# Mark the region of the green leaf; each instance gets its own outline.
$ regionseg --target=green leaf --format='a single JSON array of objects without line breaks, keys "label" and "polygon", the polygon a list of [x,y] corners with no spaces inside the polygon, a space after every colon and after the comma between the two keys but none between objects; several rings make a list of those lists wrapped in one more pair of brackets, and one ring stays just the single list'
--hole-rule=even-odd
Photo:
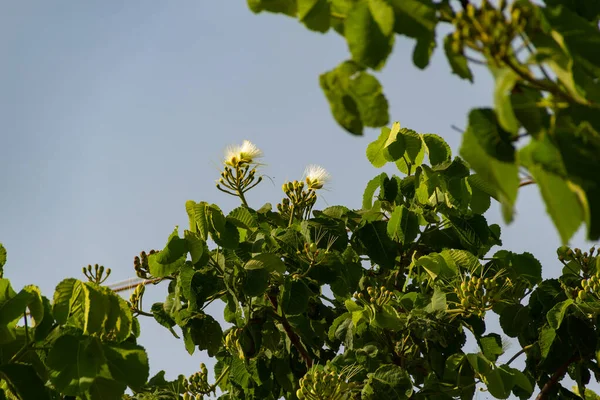
[{"label": "green leaf", "polygon": [[392,400],[408,398],[412,395],[413,389],[412,382],[406,370],[398,366],[390,364],[380,365],[375,372],[368,374],[368,379],[361,393],[363,399],[372,400]]},{"label": "green leaf", "polygon": [[506,371],[499,368],[495,368],[488,371],[484,376],[484,380],[491,395],[499,399],[505,399],[510,396],[512,387],[514,386],[513,379],[512,375]]},{"label": "green leaf", "polygon": [[395,122],[392,129],[385,127],[382,128],[380,136],[368,145],[366,151],[367,158],[375,168],[383,167],[388,162],[393,162],[402,157],[405,151],[403,135],[399,135],[400,130],[400,126],[398,122]]},{"label": "green leaf", "polygon": [[368,4],[369,10],[373,18],[377,24],[384,36],[389,36],[393,34],[395,16],[394,15],[394,10],[387,0],[368,0]]},{"label": "green leaf", "polygon": [[421,69],[425,69],[429,64],[432,55],[436,47],[436,39],[434,34],[430,35],[432,36],[428,36],[418,38],[413,52],[413,63],[417,68]]},{"label": "green leaf", "polygon": [[197,264],[203,257],[208,259],[208,248],[206,243],[199,234],[191,231],[185,230],[184,233],[184,237],[187,243],[187,247],[189,250],[190,255],[192,264]]},{"label": "green leaf", "polygon": [[176,227],[170,236],[164,249],[159,252],[149,255],[148,260],[150,274],[156,277],[162,277],[170,275],[176,272],[185,262],[188,250],[188,242],[184,239],[178,237],[178,228]]},{"label": "green leaf", "polygon": [[83,283],[84,307],[84,332],[88,334],[94,334],[103,332],[104,324],[107,319],[109,308],[110,310],[110,301],[108,297],[104,295],[100,289],[94,284],[90,282]]},{"label": "green leaf", "polygon": [[374,7],[378,12],[378,21],[372,13],[368,2],[358,2],[347,14],[344,26],[344,31],[350,52],[354,61],[361,65],[375,69],[381,69],[384,65],[387,58],[391,52],[393,46],[394,38],[393,34],[387,34],[382,29],[378,22],[381,21],[384,26],[386,32],[388,29],[389,17],[382,17],[382,15],[390,15],[385,7],[380,5]]},{"label": "green leaf", "polygon": [[392,306],[388,305],[383,305],[381,308],[376,310],[374,318],[374,321],[377,326],[383,329],[388,329],[392,331],[398,331],[403,328],[402,321],[398,313]]},{"label": "green leaf", "polygon": [[514,384],[524,390],[530,396],[533,394],[534,387],[530,381],[524,373],[514,368],[511,368],[507,366],[502,366],[499,368],[505,368],[509,369],[513,376],[514,380]]},{"label": "green leaf", "polygon": [[574,183],[551,171],[549,169],[559,172],[564,169],[560,155],[554,155],[559,151],[550,143],[543,144],[533,140],[529,145],[522,149],[519,154],[522,164],[527,167],[529,172],[534,179],[540,191],[546,205],[546,209],[559,233],[563,244],[566,244],[579,228],[585,217],[585,211],[580,199],[581,188]]},{"label": "green leaf", "polygon": [[244,268],[247,270],[265,269],[269,272],[275,271],[282,274],[286,271],[286,267],[280,256],[270,253],[262,253],[254,257],[245,264]]},{"label": "green leaf", "polygon": [[73,293],[81,293],[81,282],[73,278],[69,278],[60,282],[57,286],[55,290],[53,302],[53,314],[58,324],[65,324],[69,316],[71,308]]},{"label": "green leaf", "polygon": [[519,304],[511,304],[502,309],[499,321],[504,333],[510,337],[516,338],[521,332],[524,329],[529,325],[529,309]]},{"label": "green leaf", "polygon": [[147,355],[143,347],[132,343],[125,342],[118,345],[107,343],[103,343],[103,349],[112,378],[125,384],[134,389],[139,388],[145,384],[149,376],[149,367]]},{"label": "green leaf", "polygon": [[551,36],[568,51],[573,58],[591,72],[596,73],[600,72],[600,31],[598,28],[598,21],[594,21],[590,22],[576,14],[567,7],[544,7],[541,10],[554,30]]},{"label": "green leaf", "polygon": [[326,96],[330,105],[331,111],[336,121],[349,132],[355,135],[362,135],[364,126],[379,127],[386,125],[389,121],[388,108],[388,103],[383,93],[381,85],[374,76],[364,71],[364,68],[352,61],[345,61],[333,70],[320,75],[320,85]]},{"label": "green leaf", "polygon": [[280,13],[285,14],[289,16],[296,16],[296,0],[247,0],[248,7],[252,12],[257,13],[264,11],[275,13]]},{"label": "green leaf", "polygon": [[555,330],[559,328],[565,316],[566,312],[570,306],[574,304],[573,299],[568,299],[554,305],[547,315],[546,315],[549,326]]},{"label": "green leaf", "polygon": [[210,208],[209,220],[210,220],[209,230],[211,237],[216,244],[224,248],[233,250],[238,247],[240,238],[238,229],[236,227],[232,222],[226,219],[219,207],[215,205],[211,205]]},{"label": "green leaf", "polygon": [[416,214],[409,210],[405,206],[401,205],[394,209],[387,224],[387,231],[389,236],[395,241],[402,243],[412,243],[419,233],[419,223]]},{"label": "green leaf", "polygon": [[171,328],[177,324],[170,315],[166,311],[164,307],[164,303],[154,303],[151,307],[151,311],[153,315],[155,320],[161,325],[168,329],[172,333],[175,338],[180,339],[176,332]]},{"label": "green leaf", "polygon": [[0,365],[0,380],[5,381],[11,391],[18,399],[25,400],[39,400],[52,399],[42,380],[31,365],[16,363],[11,363],[9,364]]},{"label": "green leaf", "polygon": [[240,206],[231,211],[227,216],[227,220],[231,221],[235,225],[240,228],[252,230],[258,227],[258,223],[255,215],[250,212],[247,207]]},{"label": "green leaf", "polygon": [[207,202],[201,202],[194,205],[193,209],[194,217],[195,222],[197,226],[197,229],[203,239],[206,240],[208,239],[209,229],[209,218],[208,214],[209,206]]},{"label": "green leaf", "polygon": [[442,311],[446,310],[447,306],[446,297],[446,293],[437,286],[434,288],[434,292],[431,298],[431,302],[429,304],[426,308],[426,312],[431,312]]},{"label": "green leaf", "polygon": [[496,113],[500,127],[514,136],[517,135],[520,125],[513,110],[510,94],[515,86],[521,78],[513,69],[505,67],[505,68],[498,69],[492,68],[491,70],[495,78],[494,104]]},{"label": "green leaf", "polygon": [[497,361],[498,357],[504,353],[502,346],[502,340],[499,334],[492,333],[477,339],[482,352],[486,358],[493,362]]},{"label": "green leaf", "polygon": [[460,153],[486,184],[491,186],[495,192],[494,197],[506,206],[505,221],[510,221],[512,217],[512,209],[516,200],[519,185],[518,166],[515,160],[515,152],[510,140],[509,133],[501,129],[492,110],[488,109],[473,109],[469,115],[469,125],[464,135]]},{"label": "green leaf", "polygon": [[444,139],[439,136],[435,134],[423,134],[422,137],[428,152],[431,165],[433,167],[451,162],[452,155],[450,147]]},{"label": "green leaf", "polygon": [[330,4],[328,0],[297,0],[297,8],[298,18],[308,29],[324,33],[328,31],[330,26]]},{"label": "green leaf", "polygon": [[422,266],[424,270],[428,273],[433,280],[434,280],[439,276],[443,278],[450,278],[456,276],[457,270],[448,264],[442,255],[435,253],[431,253],[428,255],[419,257],[415,263],[415,266]]},{"label": "green leaf", "polygon": [[552,328],[548,326],[544,326],[540,331],[539,338],[539,343],[542,359],[546,358],[549,352],[556,337],[556,331]]},{"label": "green leaf", "polygon": [[366,253],[371,259],[371,260],[384,268],[390,268],[394,266],[397,250],[397,245],[391,240],[387,234],[387,223],[383,221],[376,221],[367,223],[355,233],[357,240],[364,246]]},{"label": "green leaf", "polygon": [[395,25],[394,29],[396,33],[408,36],[416,39],[429,38],[434,34],[437,23],[436,6],[431,0],[388,0],[395,12]]},{"label": "green leaf", "polygon": [[512,269],[511,274],[514,279],[524,279],[528,281],[531,286],[533,286],[542,282],[542,267],[539,261],[531,254],[526,252],[521,254],[514,253],[502,250],[495,253],[493,257],[496,259],[501,259],[505,261],[505,268],[509,268]]},{"label": "green leaf", "polygon": [[50,350],[46,359],[46,364],[50,370],[50,380],[55,388],[65,395],[73,396],[80,395],[87,391],[98,376],[102,375],[102,368],[106,365],[106,361],[100,341],[94,337],[78,337],[68,334],[59,337],[54,343]]},{"label": "green leaf", "polygon": [[89,394],[89,400],[121,399],[125,390],[127,389],[126,385],[116,381],[100,376],[95,379],[88,390]]},{"label": "green leaf", "polygon": [[491,203],[490,195],[486,192],[480,189],[477,182],[474,181],[478,179],[476,174],[474,175],[470,175],[467,179],[471,189],[471,196],[470,207],[473,212],[481,215],[485,213],[490,207]]},{"label": "green leaf", "polygon": [[363,195],[362,208],[364,210],[369,210],[373,208],[373,200],[375,192],[380,186],[382,181],[387,177],[388,174],[382,173],[369,181],[366,187]]},{"label": "green leaf", "polygon": [[467,60],[463,53],[458,53],[453,50],[454,45],[452,44],[455,42],[452,36],[452,34],[448,34],[444,39],[444,48],[446,56],[451,68],[453,74],[457,74],[460,78],[470,80],[468,81],[473,82],[473,76],[468,64]]},{"label": "green leaf", "polygon": [[200,314],[191,319],[190,319],[186,327],[188,327],[193,343],[198,346],[198,350],[207,350],[209,357],[214,357],[221,347],[223,335],[222,329],[219,323],[212,317],[206,314]]}]

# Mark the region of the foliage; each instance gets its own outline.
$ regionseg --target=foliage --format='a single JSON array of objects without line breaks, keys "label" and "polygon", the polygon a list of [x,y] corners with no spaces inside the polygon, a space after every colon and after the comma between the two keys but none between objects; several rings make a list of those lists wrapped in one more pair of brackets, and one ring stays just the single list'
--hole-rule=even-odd
[{"label": "foliage", "polygon": [[[499,226],[488,224],[483,214],[490,206],[490,197],[462,159],[453,157],[447,144],[438,135],[417,133],[396,123],[368,146],[367,157],[377,167],[394,162],[403,173],[399,176],[382,173],[368,183],[360,211],[338,206],[313,211],[318,194],[330,177],[322,167],[309,166],[303,180],[283,183],[284,199],[274,209],[269,203],[256,210],[248,205],[244,194],[260,182],[257,159],[262,153],[252,146],[253,152],[228,151],[219,185],[225,193],[239,197],[243,205],[225,214],[217,205],[188,200],[189,227],[181,237],[177,228],[171,233],[163,250],[143,252],[133,261],[136,274],[146,280],[134,289],[128,303],[102,284],[110,272],[99,266],[84,268],[87,283],[69,277],[58,284],[52,301],[41,295],[37,286],[27,286],[16,294],[7,279],[0,279],[0,399],[200,399],[219,392],[221,399],[471,399],[478,387],[496,398],[529,398],[538,386],[541,398],[596,398],[586,387],[592,376],[599,378],[600,257],[594,248],[588,252],[561,246],[557,257],[564,266],[561,278],[542,280],[542,265],[530,254],[491,249],[501,245]],[[140,316],[152,318],[181,340],[189,355],[204,349],[216,362],[212,384],[204,363],[194,375],[166,381],[164,370],[148,380],[148,361],[144,349],[137,342]],[[143,297],[150,284],[167,284],[166,300],[143,309]],[[517,338],[521,349],[505,362],[505,338]],[[499,315],[501,332],[489,332],[484,318],[489,312]],[[206,307],[214,301],[222,302],[223,317],[208,314]],[[480,349],[475,353],[464,352],[467,336],[473,336]],[[578,385],[571,391],[559,383],[567,373]],[[526,369],[514,369],[511,362],[525,353]]]},{"label": "foliage", "polygon": [[[394,0],[248,0],[248,6],[255,13],[266,11],[295,17],[310,30],[324,33],[332,29],[345,38],[351,58],[320,76],[320,83],[336,121],[351,134],[361,135],[365,127],[381,127],[389,124],[388,105],[381,85],[371,71],[381,70],[392,51],[396,34],[414,39],[413,64],[422,70],[427,67],[438,42],[443,42],[443,49],[453,74],[473,83],[472,65],[486,65],[495,78],[494,107],[470,110],[460,153],[478,175],[477,182],[479,188],[502,203],[505,221],[511,221],[519,184],[537,183],[549,214],[565,244],[584,222],[587,226],[587,238],[594,241],[600,238],[600,83],[600,2],[596,0],[543,0],[543,4],[527,0],[504,1]],[[451,32],[441,40],[436,37],[437,25],[447,27]],[[519,168],[526,170],[528,175],[520,181]]]}]

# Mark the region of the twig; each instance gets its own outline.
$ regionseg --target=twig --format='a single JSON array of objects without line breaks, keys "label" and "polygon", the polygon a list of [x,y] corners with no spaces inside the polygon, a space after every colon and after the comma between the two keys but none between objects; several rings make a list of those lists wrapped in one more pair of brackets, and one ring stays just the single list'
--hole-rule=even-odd
[{"label": "twig", "polygon": [[292,343],[296,348],[300,354],[309,370],[312,367],[313,363],[312,359],[308,353],[308,352],[302,343],[298,335],[296,334],[286,318],[282,310],[282,315],[277,314],[277,303],[276,298],[270,295],[267,295],[274,309],[273,314],[277,320],[281,323],[287,335]]},{"label": "twig", "polygon": [[530,349],[535,345],[533,344],[531,344],[524,347],[509,359],[505,365],[509,365],[521,355]]},{"label": "twig", "polygon": [[520,182],[519,187],[527,186],[528,185],[529,185],[537,183],[533,180],[527,180]]},{"label": "twig", "polygon": [[546,399],[549,393],[552,388],[562,377],[566,372],[569,366],[574,362],[579,361],[581,357],[579,355],[575,355],[565,362],[559,369],[555,371],[551,378],[545,384],[536,398],[536,400],[542,400]]}]

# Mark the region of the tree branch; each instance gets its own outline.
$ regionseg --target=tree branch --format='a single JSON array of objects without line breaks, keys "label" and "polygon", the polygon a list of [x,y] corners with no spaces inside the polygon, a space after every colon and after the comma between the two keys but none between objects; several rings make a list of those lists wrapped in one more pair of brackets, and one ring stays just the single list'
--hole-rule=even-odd
[{"label": "tree branch", "polygon": [[282,310],[282,315],[277,314],[277,302],[276,298],[270,295],[267,295],[274,309],[273,313],[275,317],[282,325],[287,335],[292,343],[296,348],[300,354],[306,365],[309,369],[313,366],[313,361],[307,350],[302,343],[298,335],[296,334],[286,318]]},{"label": "tree branch", "polygon": [[557,370],[555,372],[552,376],[544,386],[536,398],[536,400],[542,400],[546,399],[550,391],[553,387],[562,377],[566,372],[569,366],[574,362],[579,361],[581,357],[579,355],[575,355],[568,360]]}]

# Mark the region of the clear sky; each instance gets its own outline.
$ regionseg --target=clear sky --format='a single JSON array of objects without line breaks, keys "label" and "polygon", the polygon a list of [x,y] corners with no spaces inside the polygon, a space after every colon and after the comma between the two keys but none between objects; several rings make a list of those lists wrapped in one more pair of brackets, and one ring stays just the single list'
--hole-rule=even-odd
[{"label": "clear sky", "polygon": [[[49,298],[56,284],[65,277],[83,278],[81,266],[100,263],[113,269],[112,282],[134,276],[132,258],[142,250],[162,247],[175,225],[186,228],[185,200],[217,202],[226,211],[238,204],[215,188],[223,149],[246,138],[257,144],[266,154],[264,172],[270,178],[249,194],[249,203],[257,208],[266,202],[277,203],[282,195],[280,187],[284,180],[300,178],[306,164],[317,162],[333,174],[333,183],[319,205],[341,204],[359,208],[364,185],[378,172],[366,161],[365,148],[379,133],[372,129],[363,137],[352,137],[335,124],[318,83],[318,75],[350,57],[342,38],[332,31],[324,36],[307,30],[298,21],[279,15],[252,15],[244,1],[168,1],[116,0],[106,1],[31,0],[4,2],[0,19],[0,146],[0,240],[9,251],[5,273],[17,290],[26,284],[38,284]],[[477,69],[475,85],[451,75],[441,47],[437,49],[430,68],[419,72],[411,63],[413,42],[400,38],[383,72],[378,74],[390,102],[392,120],[422,133],[433,132],[445,137],[456,153],[461,137],[450,125],[465,126],[468,109],[492,104],[493,83],[486,69]],[[560,239],[549,221],[536,186],[526,186],[519,194],[517,222],[503,229],[504,248],[517,252],[530,251],[543,263],[545,277],[556,276],[561,269],[554,253]],[[141,342],[149,352],[152,374],[164,368],[169,376],[194,373],[206,355],[188,356],[181,341],[174,340],[168,331],[152,321],[143,321]],[[147,305],[166,297],[166,287],[149,287],[154,294],[145,301]],[[493,205],[487,220],[499,222],[499,206]],[[572,244],[583,245],[581,231]]]}]

